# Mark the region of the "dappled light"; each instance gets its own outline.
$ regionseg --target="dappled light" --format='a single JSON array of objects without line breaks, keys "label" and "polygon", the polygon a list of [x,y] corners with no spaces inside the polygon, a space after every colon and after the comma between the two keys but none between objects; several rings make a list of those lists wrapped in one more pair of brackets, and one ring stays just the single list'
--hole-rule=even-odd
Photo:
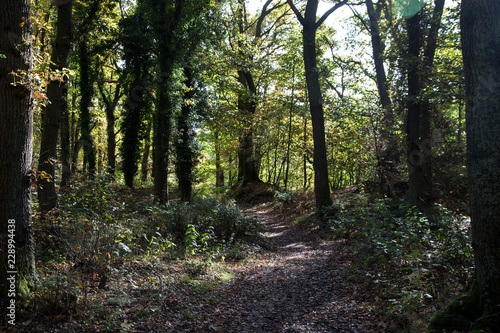
[{"label": "dappled light", "polygon": [[0,302],[0,332],[199,332],[459,333],[500,331],[500,147],[500,69],[499,0],[38,0],[0,0]]}]

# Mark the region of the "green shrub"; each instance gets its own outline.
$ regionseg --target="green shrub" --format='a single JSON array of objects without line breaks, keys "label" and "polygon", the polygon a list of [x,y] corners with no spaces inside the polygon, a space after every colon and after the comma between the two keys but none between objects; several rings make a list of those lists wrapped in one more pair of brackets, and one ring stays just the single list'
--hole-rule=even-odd
[{"label": "green shrub", "polygon": [[[449,299],[451,290],[457,293],[469,283],[473,267],[472,248],[470,243],[469,224],[466,217],[453,214],[442,205],[436,204],[432,210],[432,214],[425,214],[407,204],[404,200],[391,199],[360,200],[356,198],[357,204],[353,206],[344,205],[342,199],[335,203],[337,212],[328,222],[336,238],[348,239],[360,265],[356,268],[366,271],[366,277],[373,277],[372,282],[383,288],[388,304],[389,313],[408,323],[414,322],[417,312],[428,316]],[[384,265],[386,273],[382,276],[377,272],[376,265]]]},{"label": "green shrub", "polygon": [[262,238],[259,233],[263,231],[263,226],[257,219],[246,217],[233,201],[223,202],[213,198],[206,198],[197,200],[191,204],[183,203],[171,203],[164,209],[156,209],[152,218],[149,223],[149,229],[153,228],[163,235],[167,234],[171,235],[174,243],[179,244],[184,244],[186,248],[195,249],[204,249],[222,244],[233,244],[236,240],[241,240],[249,242],[257,242]]}]

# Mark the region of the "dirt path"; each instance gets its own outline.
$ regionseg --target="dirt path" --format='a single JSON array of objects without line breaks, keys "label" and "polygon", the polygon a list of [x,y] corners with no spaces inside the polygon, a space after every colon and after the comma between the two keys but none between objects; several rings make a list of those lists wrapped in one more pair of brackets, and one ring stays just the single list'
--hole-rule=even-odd
[{"label": "dirt path", "polygon": [[376,312],[375,301],[358,283],[347,281],[346,274],[351,262],[342,242],[334,241],[290,227],[267,203],[248,209],[248,214],[257,217],[266,224],[268,230],[265,234],[273,244],[273,249],[263,255],[262,259],[237,268],[237,276],[228,287],[218,292],[219,302],[209,309],[205,308],[202,316],[195,327],[186,327],[186,331],[195,332],[331,332],[384,332],[378,326],[380,315]]}]

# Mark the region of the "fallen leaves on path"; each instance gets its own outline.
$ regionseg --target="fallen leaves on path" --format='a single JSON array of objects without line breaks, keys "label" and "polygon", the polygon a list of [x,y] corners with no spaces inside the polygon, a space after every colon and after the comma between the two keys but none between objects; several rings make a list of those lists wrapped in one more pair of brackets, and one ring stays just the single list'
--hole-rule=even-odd
[{"label": "fallen leaves on path", "polygon": [[215,292],[221,301],[210,308],[206,308],[202,318],[202,323],[194,321],[184,329],[188,332],[383,332],[378,326],[381,321],[381,316],[377,311],[377,303],[371,294],[365,293],[356,282],[349,282],[346,277],[346,270],[350,265],[350,258],[342,241],[335,241],[317,234],[310,234],[292,226],[266,203],[249,209],[247,213],[255,216],[265,223],[267,227],[266,236],[272,241],[273,249],[257,260],[242,266],[236,266],[235,270],[238,274],[228,287]]}]

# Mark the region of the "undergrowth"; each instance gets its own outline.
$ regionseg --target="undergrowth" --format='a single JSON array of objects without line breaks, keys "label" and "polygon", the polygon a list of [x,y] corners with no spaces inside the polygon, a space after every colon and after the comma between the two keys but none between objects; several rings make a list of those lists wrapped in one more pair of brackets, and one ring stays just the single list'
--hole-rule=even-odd
[{"label": "undergrowth", "polygon": [[383,198],[357,193],[348,193],[336,199],[331,210],[334,214],[329,217],[328,225],[336,238],[347,239],[354,254],[358,259],[352,270],[363,275],[381,292],[381,297],[386,300],[389,319],[397,323],[397,328],[392,328],[402,332],[421,332],[436,309],[443,307],[454,297],[468,288],[473,270],[473,252],[470,244],[469,223],[467,217],[454,214],[441,205],[437,203],[430,212],[423,213],[407,204],[404,200]]},{"label": "undergrowth", "polygon": [[[211,297],[204,291],[211,290],[232,277],[231,271],[227,269],[224,260],[243,260],[259,251],[266,243],[260,233],[264,227],[256,218],[247,218],[232,200],[223,201],[211,198],[197,198],[190,204],[175,202],[162,206],[155,204],[152,197],[141,190],[134,192],[110,181],[108,177],[97,176],[92,179],[74,183],[70,188],[60,190],[59,210],[42,220],[36,212],[33,222],[39,280],[32,302],[18,314],[34,317],[21,323],[29,327],[32,321],[45,322],[43,329],[60,327],[84,329],[96,329],[100,331],[127,329],[127,324],[115,307],[122,308],[131,306],[134,301],[124,290],[156,290],[160,293],[167,294],[176,290],[186,298],[186,308],[175,314],[192,312],[187,306],[202,294]],[[154,295],[141,295],[150,301]]]}]

